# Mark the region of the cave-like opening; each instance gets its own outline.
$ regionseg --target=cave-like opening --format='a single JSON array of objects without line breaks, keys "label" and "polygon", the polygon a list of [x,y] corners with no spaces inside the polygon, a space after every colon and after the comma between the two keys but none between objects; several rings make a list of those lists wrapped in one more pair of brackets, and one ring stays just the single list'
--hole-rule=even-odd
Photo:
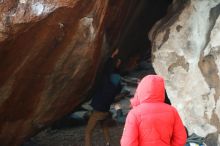
[{"label": "cave-like opening", "polygon": [[129,60],[133,60],[132,56],[133,58],[135,55],[138,59],[138,61],[144,61],[151,62],[151,42],[148,37],[148,34],[154,24],[166,15],[169,5],[171,5],[172,1],[173,0],[141,0],[135,9],[127,19],[123,30],[122,31],[122,35],[119,42],[119,48],[123,55],[122,58],[123,59],[129,62]]}]

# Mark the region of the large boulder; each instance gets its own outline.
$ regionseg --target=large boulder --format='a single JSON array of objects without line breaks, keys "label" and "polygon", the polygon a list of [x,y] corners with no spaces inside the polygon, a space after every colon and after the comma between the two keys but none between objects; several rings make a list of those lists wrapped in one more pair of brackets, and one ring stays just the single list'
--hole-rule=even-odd
[{"label": "large boulder", "polygon": [[98,69],[101,63],[112,50],[119,39],[121,29],[125,24],[127,16],[131,14],[135,8],[136,4],[133,0],[125,1],[91,0],[9,0],[5,1],[0,0],[0,101],[0,145],[6,146],[15,145],[19,145],[26,139],[47,125],[60,118],[70,112],[84,100],[92,86]]},{"label": "large boulder", "polygon": [[207,145],[214,146],[220,145],[220,76],[219,72],[220,68],[220,40],[220,0],[210,0],[206,1],[196,0],[190,0],[188,1],[173,1],[173,5],[170,7],[168,15],[156,24],[149,35],[153,42],[153,62],[156,72],[165,77],[168,94],[173,104],[177,107],[184,122],[190,133],[195,133],[206,138]]}]

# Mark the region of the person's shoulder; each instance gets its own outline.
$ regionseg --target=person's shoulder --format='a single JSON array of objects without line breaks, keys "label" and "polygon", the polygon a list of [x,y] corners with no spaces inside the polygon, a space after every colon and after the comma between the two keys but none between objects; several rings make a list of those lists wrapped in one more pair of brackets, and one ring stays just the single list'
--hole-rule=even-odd
[{"label": "person's shoulder", "polygon": [[137,105],[139,106],[135,106],[130,110],[132,114],[133,114],[138,117],[140,117],[143,113],[143,109],[142,105]]},{"label": "person's shoulder", "polygon": [[168,110],[169,108],[169,111],[175,114],[178,114],[178,110],[176,109],[177,108],[171,105],[166,104],[167,108]]},{"label": "person's shoulder", "polygon": [[172,105],[165,103],[163,103],[163,105],[170,109],[172,109],[172,110],[176,108]]},{"label": "person's shoulder", "polygon": [[138,117],[140,117],[138,113],[139,113],[137,109],[138,108],[132,108],[129,112],[127,116],[128,119],[138,120]]},{"label": "person's shoulder", "polygon": [[134,107],[130,109],[129,114],[136,115],[139,113],[139,108],[138,107]]},{"label": "person's shoulder", "polygon": [[172,105],[170,105],[166,103],[161,103],[161,106],[158,108],[160,108],[167,111],[172,112],[176,112],[177,111],[175,107]]}]

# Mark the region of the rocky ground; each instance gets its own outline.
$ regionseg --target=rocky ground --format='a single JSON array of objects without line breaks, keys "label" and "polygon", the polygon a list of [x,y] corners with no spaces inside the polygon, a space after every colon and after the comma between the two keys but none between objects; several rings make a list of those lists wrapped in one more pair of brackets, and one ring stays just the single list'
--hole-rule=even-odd
[{"label": "rocky ground", "polygon": [[[37,135],[31,139],[32,140],[28,142],[24,145],[27,146],[84,146],[84,134],[85,126],[79,126],[81,127],[76,127],[53,130],[47,129],[41,132]],[[111,145],[114,146],[120,146],[120,140],[122,133],[123,129],[123,125],[116,124],[112,126],[111,126],[110,130],[111,140]],[[101,129],[99,125],[98,125],[96,129],[94,130],[93,139],[93,145],[96,146],[104,146],[105,144],[103,134]]]}]

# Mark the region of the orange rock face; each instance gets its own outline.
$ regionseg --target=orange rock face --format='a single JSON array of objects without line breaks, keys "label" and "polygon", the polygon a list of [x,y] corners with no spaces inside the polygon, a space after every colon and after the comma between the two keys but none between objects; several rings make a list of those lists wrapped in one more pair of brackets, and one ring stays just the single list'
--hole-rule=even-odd
[{"label": "orange rock face", "polygon": [[0,143],[5,146],[20,145],[24,140],[55,120],[61,117],[69,112],[83,101],[92,85],[99,65],[102,60],[106,56],[104,52],[109,52],[109,46],[114,46],[120,35],[120,29],[125,24],[126,16],[129,10],[127,5],[135,5],[129,1],[122,1],[92,0],[91,1],[85,0],[81,1],[77,0],[38,0],[37,2],[33,0],[10,0],[6,1],[0,1],[0,95]]}]

